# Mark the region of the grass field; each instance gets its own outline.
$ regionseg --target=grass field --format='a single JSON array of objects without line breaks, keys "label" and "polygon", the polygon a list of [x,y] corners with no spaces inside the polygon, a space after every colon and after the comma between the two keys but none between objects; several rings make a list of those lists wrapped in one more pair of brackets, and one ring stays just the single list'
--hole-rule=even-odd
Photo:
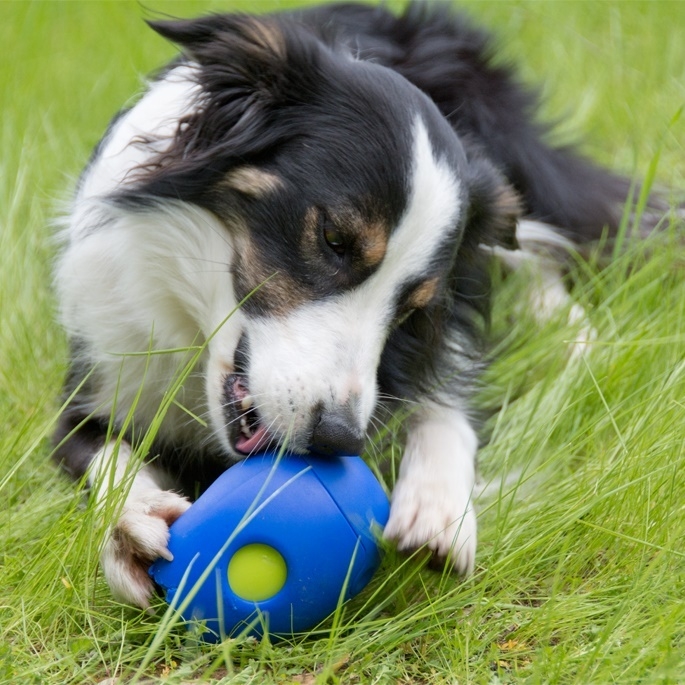
[{"label": "grass field", "polygon": [[[667,219],[662,234],[641,245],[628,244],[624,255],[602,273],[580,264],[575,295],[586,307],[599,336],[587,355],[569,363],[566,342],[577,334],[560,320],[539,328],[516,297],[517,277],[507,280],[497,304],[493,330],[500,355],[484,380],[481,403],[501,408],[489,421],[479,467],[485,480],[520,474],[501,496],[480,502],[480,545],[475,576],[465,583],[389,553],[371,586],[343,612],[336,623],[287,644],[236,640],[213,647],[200,646],[179,627],[158,635],[159,620],[113,603],[96,566],[103,533],[91,509],[49,462],[49,439],[67,355],[64,336],[55,322],[49,270],[54,250],[49,225],[110,117],[139,87],[142,76],[174,53],[140,21],[153,9],[184,16],[230,4],[151,2],[1,3],[0,17],[0,502],[0,683],[98,683],[117,676],[122,682],[323,683],[685,683],[685,294],[685,246]],[[547,117],[565,119],[555,135],[564,142],[583,136],[583,149],[597,159],[632,176],[651,177],[661,186],[685,189],[685,117],[677,117],[685,102],[685,2],[487,2],[466,2],[469,13],[497,29],[506,55],[519,61],[526,81],[542,83]],[[254,2],[230,6],[254,9]]]}]

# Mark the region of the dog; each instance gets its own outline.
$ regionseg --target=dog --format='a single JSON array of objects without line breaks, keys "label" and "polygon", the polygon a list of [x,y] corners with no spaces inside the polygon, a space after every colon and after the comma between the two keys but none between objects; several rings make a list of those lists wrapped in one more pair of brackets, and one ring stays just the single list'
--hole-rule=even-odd
[{"label": "dog", "polygon": [[378,6],[339,4],[260,16],[229,14],[148,22],[154,31],[179,46],[182,54],[153,78],[138,103],[116,115],[81,176],[63,226],[55,279],[61,317],[71,343],[71,365],[65,385],[66,405],[55,434],[55,458],[72,477],[85,481],[99,504],[118,491],[125,493],[104,544],[100,563],[115,598],[147,609],[155,591],[146,569],[156,557],[168,558],[168,527],[227,466],[271,446],[326,455],[359,454],[384,412],[406,407],[404,451],[384,536],[403,551],[425,547],[464,576],[473,570],[478,529],[472,502],[478,437],[472,399],[487,358],[484,332],[491,298],[490,260],[535,261],[543,277],[534,295],[543,312],[570,303],[554,256],[616,233],[629,187],[627,180],[597,166],[570,149],[547,144],[548,129],[537,121],[538,99],[494,58],[490,37],[446,5],[411,4],[398,16]]}]

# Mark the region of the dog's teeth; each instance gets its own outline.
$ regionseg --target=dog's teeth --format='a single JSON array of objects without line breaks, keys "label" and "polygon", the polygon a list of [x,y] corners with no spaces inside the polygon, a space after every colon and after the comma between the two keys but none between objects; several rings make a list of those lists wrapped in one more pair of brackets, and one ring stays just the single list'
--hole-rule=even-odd
[{"label": "dog's teeth", "polygon": [[247,423],[246,419],[244,416],[240,418],[240,427],[241,425],[240,431],[246,438],[251,438],[253,434],[251,429]]},{"label": "dog's teeth", "polygon": [[245,411],[252,407],[253,403],[253,398],[249,395],[247,395],[242,399],[241,404],[241,408]]}]

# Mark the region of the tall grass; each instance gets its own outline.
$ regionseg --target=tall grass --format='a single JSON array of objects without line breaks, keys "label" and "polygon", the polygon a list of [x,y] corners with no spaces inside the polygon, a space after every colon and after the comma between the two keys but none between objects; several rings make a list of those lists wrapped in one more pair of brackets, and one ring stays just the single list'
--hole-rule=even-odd
[{"label": "tall grass", "polygon": [[[3,3],[0,7],[0,143],[0,623],[0,683],[91,683],[117,676],[125,681],[182,683],[197,680],[243,683],[331,682],[394,683],[677,683],[685,680],[685,478],[685,263],[681,229],[665,219],[663,232],[643,244],[626,243],[625,253],[603,272],[579,263],[574,296],[586,307],[598,337],[587,354],[569,362],[568,343],[578,334],[563,317],[540,327],[517,294],[525,273],[504,279],[492,326],[498,357],[483,382],[481,405],[500,409],[491,415],[479,464],[482,479],[496,483],[505,475],[500,495],[480,502],[480,546],[475,577],[462,584],[450,575],[426,569],[421,558],[404,559],[389,551],[372,585],[346,608],[335,623],[291,643],[238,639],[208,648],[180,629],[154,642],[160,619],[114,604],[97,570],[97,556],[104,532],[97,514],[49,462],[48,436],[55,418],[66,356],[65,340],[55,321],[49,268],[54,251],[50,222],[110,117],[138,89],[143,75],[174,53],[140,22],[150,10],[136,3]],[[685,122],[676,116],[685,102],[685,4],[674,2],[481,2],[467,2],[467,10],[500,33],[506,58],[520,61],[525,80],[542,83],[547,117],[563,119],[555,135],[563,142],[583,134],[585,152],[630,175],[654,175],[658,185],[685,188]],[[185,16],[228,4],[154,2],[153,9]]]}]

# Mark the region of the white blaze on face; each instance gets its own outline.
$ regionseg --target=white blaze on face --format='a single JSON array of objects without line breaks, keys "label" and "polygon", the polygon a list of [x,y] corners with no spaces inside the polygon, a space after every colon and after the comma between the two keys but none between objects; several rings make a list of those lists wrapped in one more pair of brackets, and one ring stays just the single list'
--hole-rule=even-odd
[{"label": "white blaze on face", "polygon": [[386,253],[377,271],[353,290],[299,307],[286,317],[255,319],[247,323],[250,346],[249,388],[257,408],[268,431],[283,438],[291,431],[293,449],[307,447],[297,439],[306,440],[312,419],[311,412],[317,407],[334,408],[351,400],[359,419],[359,428],[365,429],[375,406],[377,397],[376,380],[377,368],[395,311],[397,294],[404,284],[422,277],[444,240],[446,231],[452,231],[458,219],[461,202],[460,184],[448,164],[435,155],[423,122],[417,117],[414,126],[413,165],[409,198],[405,213],[389,239]]}]

